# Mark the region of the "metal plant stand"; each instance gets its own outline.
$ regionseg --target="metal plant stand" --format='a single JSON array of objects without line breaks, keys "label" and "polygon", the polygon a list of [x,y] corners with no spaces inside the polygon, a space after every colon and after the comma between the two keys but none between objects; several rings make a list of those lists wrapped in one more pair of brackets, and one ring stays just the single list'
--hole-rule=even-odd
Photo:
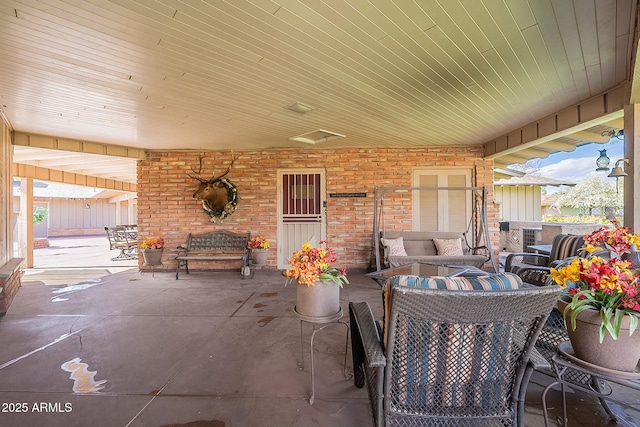
[{"label": "metal plant stand", "polygon": [[[558,344],[558,353],[552,357],[552,363],[556,373],[556,380],[548,385],[542,393],[542,402],[545,427],[548,427],[548,418],[546,402],[546,396],[549,390],[557,385],[561,386],[563,410],[563,418],[562,425],[566,427],[567,423],[566,386],[594,396],[601,400],[606,411],[610,417],[620,425],[629,426],[635,426],[635,423],[627,419],[625,414],[618,405],[611,405],[611,403],[617,403],[623,406],[634,406],[614,398],[611,387],[606,382],[614,383],[635,390],[640,390],[640,371],[631,372],[619,371],[593,365],[575,357],[570,342],[566,341]],[[578,384],[566,379],[565,374],[570,369],[590,375],[592,379],[591,384]]]},{"label": "metal plant stand", "polygon": [[140,270],[140,274],[144,272],[143,267],[151,267],[152,277],[155,277],[155,270],[157,266],[161,271],[165,267],[161,260],[163,251],[163,249],[157,249],[153,250],[143,250],[142,253],[144,262]]},{"label": "metal plant stand", "polygon": [[344,362],[343,371],[345,379],[349,380],[352,376],[347,371],[347,354],[349,338],[349,324],[341,320],[343,313],[342,308],[336,313],[330,316],[322,317],[313,317],[300,314],[294,307],[294,311],[300,319],[300,331],[301,353],[301,362],[298,367],[302,370],[304,370],[304,355],[303,332],[303,324],[304,322],[312,324],[313,328],[310,341],[311,382],[311,393],[309,399],[309,403],[311,406],[314,402],[315,383],[314,374],[314,339],[317,332],[321,331],[327,327],[332,325],[341,324],[345,326],[347,332],[345,344]]}]

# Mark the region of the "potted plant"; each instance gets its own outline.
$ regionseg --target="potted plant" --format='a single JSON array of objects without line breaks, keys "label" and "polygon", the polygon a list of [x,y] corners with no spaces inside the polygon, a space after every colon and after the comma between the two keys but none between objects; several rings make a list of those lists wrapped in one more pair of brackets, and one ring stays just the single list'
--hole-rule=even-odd
[{"label": "potted plant", "polygon": [[[559,268],[551,268],[551,279],[568,290],[560,298],[558,305],[563,315],[571,343],[576,357],[602,367],[625,371],[634,371],[640,357],[640,333],[635,333],[640,315],[640,276],[639,271],[631,268],[631,262],[622,259],[619,255],[630,252],[630,247],[640,240],[640,236],[614,224],[615,228],[604,227],[585,236],[585,250],[590,253],[604,248],[612,253],[608,260],[602,256],[576,257]],[[620,347],[620,352],[614,355],[615,347]]]},{"label": "potted plant", "polygon": [[606,226],[598,229],[584,236],[585,245],[584,248],[587,252],[591,253],[597,250],[606,250],[617,256],[621,256],[635,251],[638,244],[640,244],[640,234],[631,232],[630,228],[621,226],[617,221],[613,220],[612,223],[613,227]]},{"label": "potted plant", "polygon": [[147,237],[139,246],[142,253],[145,265],[162,265],[161,261],[164,245],[164,241],[162,237]]},{"label": "potted plant", "polygon": [[269,240],[262,236],[253,236],[249,241],[247,246],[251,251],[251,256],[252,264],[259,266],[265,266],[268,253],[270,246]]},{"label": "potted plant", "polygon": [[340,309],[339,301],[340,289],[349,282],[346,276],[346,268],[339,269],[331,265],[336,262],[336,252],[326,246],[326,241],[322,240],[318,249],[309,242],[304,243],[301,250],[293,252],[289,267],[284,273],[287,278],[285,285],[293,281],[297,281],[296,292],[296,305],[295,309],[298,314],[313,318],[325,318],[337,314]]}]

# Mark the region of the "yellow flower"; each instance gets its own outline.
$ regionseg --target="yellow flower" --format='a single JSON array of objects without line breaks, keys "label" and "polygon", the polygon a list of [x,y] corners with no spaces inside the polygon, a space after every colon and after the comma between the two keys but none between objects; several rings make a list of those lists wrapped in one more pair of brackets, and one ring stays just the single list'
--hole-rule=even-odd
[{"label": "yellow flower", "polygon": [[[317,281],[321,281],[325,283],[332,281],[341,287],[345,283],[349,283],[346,277],[345,269],[340,270],[329,265],[335,261],[336,256],[334,251],[328,248],[323,247],[319,248],[313,248],[310,242],[305,242],[302,246],[301,250],[293,252],[290,262],[290,268],[284,271],[287,278],[286,284],[290,281],[295,280],[302,285],[310,286],[314,286]],[[319,243],[323,245],[327,243],[323,241]]]}]

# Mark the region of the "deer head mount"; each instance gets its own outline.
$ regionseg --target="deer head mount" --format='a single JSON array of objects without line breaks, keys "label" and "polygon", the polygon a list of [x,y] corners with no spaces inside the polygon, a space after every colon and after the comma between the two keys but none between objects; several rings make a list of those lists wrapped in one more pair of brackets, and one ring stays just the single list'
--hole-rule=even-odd
[{"label": "deer head mount", "polygon": [[203,179],[202,176],[203,163],[204,157],[199,155],[199,166],[197,170],[191,167],[192,174],[188,174],[189,177],[199,182],[199,185],[192,197],[201,202],[204,210],[211,218],[211,222],[219,222],[229,216],[235,211],[238,199],[236,186],[225,177],[230,171],[236,159],[234,156],[226,171],[220,175],[216,176],[214,175],[208,179]]}]

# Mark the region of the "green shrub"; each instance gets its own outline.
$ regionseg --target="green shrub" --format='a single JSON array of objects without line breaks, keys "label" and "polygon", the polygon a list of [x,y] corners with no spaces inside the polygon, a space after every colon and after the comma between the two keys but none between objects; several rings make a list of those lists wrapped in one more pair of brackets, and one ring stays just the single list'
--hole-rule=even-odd
[{"label": "green shrub", "polygon": [[611,222],[603,215],[574,215],[572,216],[548,216],[542,219],[543,222],[551,222],[556,223],[560,222],[565,223],[577,223],[600,224],[607,224]]},{"label": "green shrub", "polygon": [[48,210],[45,208],[41,206],[34,206],[33,211],[33,223],[37,225],[41,223],[47,218],[48,214]]}]

